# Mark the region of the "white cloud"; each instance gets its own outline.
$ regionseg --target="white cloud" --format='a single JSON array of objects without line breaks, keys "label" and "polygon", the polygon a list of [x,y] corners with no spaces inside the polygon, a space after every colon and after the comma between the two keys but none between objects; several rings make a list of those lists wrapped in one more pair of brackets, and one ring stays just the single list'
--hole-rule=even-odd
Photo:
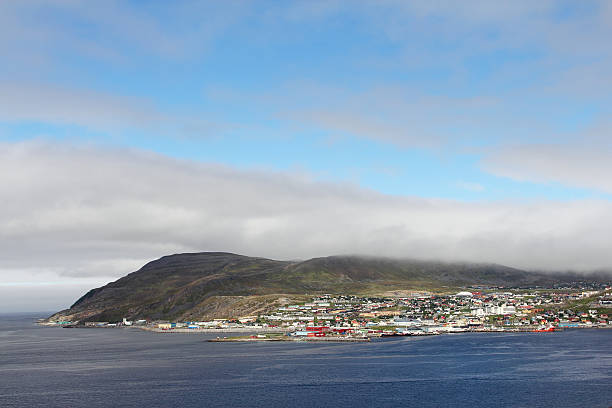
[{"label": "white cloud", "polygon": [[34,120],[48,123],[78,125],[106,129],[121,126],[153,126],[162,120],[163,115],[157,111],[151,102],[141,98],[124,97],[113,94],[54,86],[46,84],[10,82],[0,82],[0,121],[21,121]]},{"label": "white cloud", "polygon": [[509,203],[467,203],[411,197],[390,196],[344,184],[322,183],[291,175],[252,171],[246,172],[212,164],[197,164],[141,152],[29,142],[0,145],[0,246],[3,250],[0,265],[5,280],[16,281],[14,271],[44,270],[66,277],[120,276],[147,260],[170,253],[188,251],[221,250],[284,259],[347,253],[496,262],[527,268],[598,268],[612,266],[612,255],[605,244],[612,222],[612,202],[592,201]]},{"label": "white cloud", "polygon": [[218,134],[230,128],[232,124],[208,120],[205,114],[193,115],[178,114],[173,112],[163,111],[150,99],[134,97],[105,92],[39,83],[11,81],[0,81],[0,121],[11,123],[31,121],[59,125],[80,126],[97,131],[104,131],[117,137],[123,131],[131,129],[144,129],[151,135],[180,135],[177,137],[207,137],[214,133]]},{"label": "white cloud", "polygon": [[[151,56],[182,59],[205,54],[210,44],[230,26],[240,20],[251,9],[248,4],[237,1],[225,1],[222,6],[213,3],[195,2],[178,2],[162,9],[153,4],[133,6],[125,2],[109,0],[102,3],[95,3],[79,0],[66,0],[44,1],[35,0],[26,2],[0,2],[0,50],[12,54],[14,63],[31,61],[31,55],[40,55],[57,64],[63,64],[60,55],[67,52],[73,55],[124,65],[134,61],[134,57]],[[81,24],[66,23],[67,19]]]},{"label": "white cloud", "polygon": [[510,178],[515,180],[548,183],[556,182],[568,186],[584,188],[600,191],[610,194],[612,190],[612,150],[605,144],[596,146],[567,144],[569,145],[526,145],[505,147],[494,150],[485,156],[482,163],[485,170],[499,176]]},{"label": "white cloud", "polygon": [[[403,86],[376,86],[357,91],[307,82],[291,82],[279,86],[265,94],[243,94],[218,91],[214,94],[227,99],[245,100],[279,119],[294,122],[300,125],[324,131],[332,135],[348,135],[391,143],[403,147],[413,147],[438,149],[450,146],[455,146],[486,138],[491,142],[507,137],[513,132],[537,128],[543,126],[524,118],[519,122],[515,118],[518,114],[508,112],[501,99],[493,97],[456,97],[441,95],[431,95]],[[513,127],[500,129],[500,124],[512,123]]]}]

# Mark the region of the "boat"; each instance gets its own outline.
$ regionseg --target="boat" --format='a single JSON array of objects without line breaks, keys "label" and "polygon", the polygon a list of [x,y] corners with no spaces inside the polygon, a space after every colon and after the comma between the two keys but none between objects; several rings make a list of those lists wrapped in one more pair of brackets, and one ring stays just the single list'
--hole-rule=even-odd
[{"label": "boat", "polygon": [[541,326],[536,329],[532,330],[532,332],[554,332],[555,330],[554,326],[550,325],[551,326]]}]

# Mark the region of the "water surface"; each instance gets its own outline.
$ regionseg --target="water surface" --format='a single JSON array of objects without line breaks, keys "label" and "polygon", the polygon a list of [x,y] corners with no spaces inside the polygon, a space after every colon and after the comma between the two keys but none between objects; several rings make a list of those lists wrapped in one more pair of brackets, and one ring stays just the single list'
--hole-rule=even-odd
[{"label": "water surface", "polygon": [[0,407],[219,407],[223,406],[302,407],[344,406],[357,407],[392,407],[403,406],[426,407],[612,407],[612,329],[567,330],[560,333],[505,334],[481,333],[434,336],[423,338],[393,338],[367,343],[334,344],[290,343],[211,343],[203,341],[211,335],[156,334],[135,329],[70,329],[37,327],[32,324],[37,316],[29,315],[0,316]]}]

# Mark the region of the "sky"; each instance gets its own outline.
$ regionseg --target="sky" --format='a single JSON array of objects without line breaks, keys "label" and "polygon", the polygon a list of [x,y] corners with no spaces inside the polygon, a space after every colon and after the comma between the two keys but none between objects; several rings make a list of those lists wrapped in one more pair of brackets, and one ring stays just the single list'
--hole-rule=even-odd
[{"label": "sky", "polygon": [[612,102],[612,1],[444,1],[374,0],[242,1],[127,1],[34,0],[0,2],[0,312],[54,310],[67,307],[87,290],[118,278],[163,255],[182,252],[223,251],[285,260],[341,254],[358,254],[451,261],[492,262],[530,270],[612,270]]}]

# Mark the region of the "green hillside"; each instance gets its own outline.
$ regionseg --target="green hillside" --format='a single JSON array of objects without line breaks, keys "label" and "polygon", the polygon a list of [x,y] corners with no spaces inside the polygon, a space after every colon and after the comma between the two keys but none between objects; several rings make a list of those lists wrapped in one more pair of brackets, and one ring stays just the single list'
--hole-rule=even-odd
[{"label": "green hillside", "polygon": [[157,319],[196,320],[218,317],[228,317],[260,312],[307,295],[327,293],[374,294],[394,290],[428,289],[433,290],[450,289],[468,285],[515,286],[551,285],[562,278],[491,264],[445,263],[352,256],[337,256],[312,259],[300,262],[281,261],[216,252],[169,255],[148,263],[139,270],[105,286],[89,291],[68,309],[51,316],[50,320],[117,321],[124,317]]}]

